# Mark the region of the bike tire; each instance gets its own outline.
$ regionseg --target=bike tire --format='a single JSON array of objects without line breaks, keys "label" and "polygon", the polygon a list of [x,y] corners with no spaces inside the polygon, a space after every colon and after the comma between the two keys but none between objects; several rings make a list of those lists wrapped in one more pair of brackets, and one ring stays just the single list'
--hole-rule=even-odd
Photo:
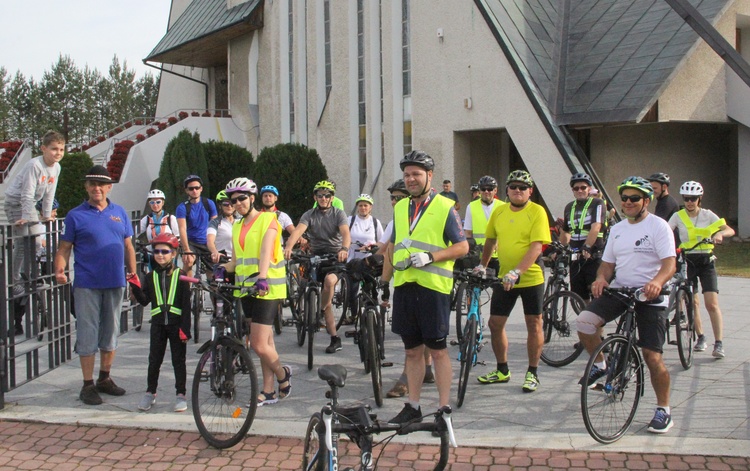
[{"label": "bike tire", "polygon": [[298,302],[302,293],[301,292],[299,282],[299,265],[295,264],[288,265],[287,278],[287,298],[289,306],[293,313],[297,307]]},{"label": "bike tire", "polygon": [[44,291],[42,291],[34,295],[33,305],[34,309],[33,320],[35,324],[33,331],[37,333],[37,341],[42,341],[44,337],[44,332],[47,328],[48,323],[47,320],[47,311],[46,295]]},{"label": "bike tire", "polygon": [[579,295],[573,292],[563,290],[551,295],[543,305],[543,321],[544,343],[541,358],[548,366],[561,367],[569,364],[579,357],[583,349],[578,337],[576,326],[578,314],[583,310],[585,303]]},{"label": "bike tire", "polygon": [[314,339],[315,333],[318,329],[318,321],[319,305],[318,292],[314,290],[310,290],[307,294],[307,298],[305,302],[306,316],[308,335],[308,353],[307,364],[308,370],[312,370],[314,358]]},{"label": "bike tire", "polygon": [[281,335],[282,331],[283,323],[283,309],[282,304],[279,300],[278,304],[277,311],[274,317],[273,325],[274,331],[276,335]]},{"label": "bike tire", "polygon": [[326,446],[324,436],[321,435],[324,431],[324,423],[320,412],[315,412],[309,420],[303,444],[302,471],[322,471],[328,469],[328,451]]},{"label": "bike tire", "polygon": [[340,274],[339,278],[334,288],[334,293],[332,301],[332,308],[337,331],[344,323],[347,318],[347,316],[349,305],[349,285],[350,281],[345,274]]},{"label": "bike tire", "polygon": [[684,369],[687,370],[691,368],[693,361],[693,352],[695,337],[693,312],[694,308],[694,302],[693,297],[688,289],[682,288],[677,291],[675,302],[676,337],[680,361]]},{"label": "bike tire", "polygon": [[[193,414],[198,429],[201,435],[211,446],[221,449],[236,445],[245,437],[255,417],[257,406],[258,386],[256,372],[251,358],[247,350],[241,345],[230,339],[221,339],[215,348],[211,348],[204,352],[198,363],[193,380],[191,401]],[[226,365],[230,366],[231,370],[227,369]]]},{"label": "bike tire", "polygon": [[584,378],[588,378],[597,356],[608,350],[604,355],[607,363],[608,373],[590,386],[581,388],[581,409],[585,426],[589,434],[597,441],[604,444],[614,443],[627,432],[635,416],[644,386],[644,365],[640,353],[635,345],[631,345],[628,352],[628,340],[622,336],[612,336],[603,341],[592,354],[584,372]]},{"label": "bike tire", "polygon": [[470,372],[474,362],[474,356],[476,353],[476,348],[477,334],[476,336],[477,326],[476,319],[472,318],[466,321],[464,331],[462,336],[464,340],[460,343],[460,367],[458,391],[457,402],[457,407],[460,408],[463,404],[467,387],[469,380]]},{"label": "bike tire", "polygon": [[300,296],[295,304],[292,312],[295,324],[298,346],[303,346],[305,342],[307,330],[306,311],[305,307],[304,296]]},{"label": "bike tire", "polygon": [[460,282],[456,289],[455,314],[455,320],[456,334],[459,345],[463,340],[463,331],[464,333],[463,325],[466,321],[466,317],[468,313],[471,304],[470,293],[467,282]]},{"label": "bike tire", "polygon": [[378,314],[375,308],[369,306],[364,313],[366,321],[368,336],[367,344],[368,350],[368,360],[375,401],[378,407],[382,407],[383,403],[383,394],[381,368],[381,358],[379,337]]},{"label": "bike tire", "polygon": [[193,319],[193,339],[194,343],[199,343],[200,319],[200,315],[204,305],[203,295],[203,291],[198,288],[194,290],[192,296],[191,303]]},{"label": "bike tire", "polygon": [[433,469],[436,471],[444,471],[448,463],[450,455],[450,439],[449,434],[447,429],[444,429],[437,432],[440,438],[440,445],[439,450],[440,452],[438,461]]},{"label": "bike tire", "polygon": [[365,313],[360,313],[362,314],[358,319],[356,323],[357,327],[357,340],[360,353],[360,358],[363,364],[365,374],[370,374],[370,369],[369,355],[370,353],[369,341],[370,339],[369,330],[365,316],[364,318]]}]

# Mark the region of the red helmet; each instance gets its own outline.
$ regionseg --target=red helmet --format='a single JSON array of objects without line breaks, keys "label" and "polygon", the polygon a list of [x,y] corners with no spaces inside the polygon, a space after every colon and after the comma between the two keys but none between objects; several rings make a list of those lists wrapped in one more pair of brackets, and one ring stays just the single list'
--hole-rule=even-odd
[{"label": "red helmet", "polygon": [[169,233],[161,233],[152,239],[150,243],[151,246],[155,246],[159,244],[164,244],[168,245],[174,249],[177,249],[179,246],[179,241],[177,237],[173,234]]}]

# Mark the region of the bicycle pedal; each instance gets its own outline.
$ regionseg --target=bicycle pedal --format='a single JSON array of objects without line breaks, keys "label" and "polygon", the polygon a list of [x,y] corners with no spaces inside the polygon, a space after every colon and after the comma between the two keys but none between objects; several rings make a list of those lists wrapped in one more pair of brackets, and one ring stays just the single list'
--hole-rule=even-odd
[{"label": "bicycle pedal", "polygon": [[460,342],[458,340],[454,339],[453,340],[449,340],[451,341],[449,342],[451,346],[455,346],[460,344]]},{"label": "bicycle pedal", "polygon": [[295,326],[296,324],[296,322],[292,319],[285,319],[282,324],[284,325],[282,326]]},{"label": "bicycle pedal", "polygon": [[482,360],[483,361],[477,361],[476,364],[484,366],[486,366],[486,362]]},{"label": "bicycle pedal", "polygon": [[381,362],[381,367],[391,367],[395,364],[392,362]]},{"label": "bicycle pedal", "polygon": [[344,335],[345,335],[346,338],[356,338],[358,334],[356,330],[349,330],[351,331],[346,331]]},{"label": "bicycle pedal", "polygon": [[676,345],[678,344],[676,340],[670,340],[669,343],[669,345]]}]

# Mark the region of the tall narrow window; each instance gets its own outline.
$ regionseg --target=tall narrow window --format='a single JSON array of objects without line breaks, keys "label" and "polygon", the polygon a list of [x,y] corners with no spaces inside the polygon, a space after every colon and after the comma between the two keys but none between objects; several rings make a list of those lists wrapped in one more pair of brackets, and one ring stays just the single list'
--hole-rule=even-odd
[{"label": "tall narrow window", "polygon": [[289,74],[289,121],[291,142],[295,142],[295,115],[294,92],[294,62],[293,58],[294,42],[294,24],[293,20],[294,16],[293,8],[294,4],[294,0],[288,0],[288,52]]},{"label": "tall narrow window", "polygon": [[324,33],[325,55],[325,86],[326,96],[328,96],[332,87],[331,46],[331,29],[330,6],[330,0],[324,0]]},{"label": "tall narrow window", "polygon": [[411,68],[410,45],[410,0],[402,0],[402,65],[403,87],[403,105],[404,133],[403,137],[404,149],[404,155],[412,150],[412,128],[411,105]]},{"label": "tall narrow window", "polygon": [[367,136],[365,70],[365,51],[364,20],[364,0],[357,0],[357,47],[358,99],[359,150],[359,184],[360,192],[364,191],[365,185],[367,181]]}]

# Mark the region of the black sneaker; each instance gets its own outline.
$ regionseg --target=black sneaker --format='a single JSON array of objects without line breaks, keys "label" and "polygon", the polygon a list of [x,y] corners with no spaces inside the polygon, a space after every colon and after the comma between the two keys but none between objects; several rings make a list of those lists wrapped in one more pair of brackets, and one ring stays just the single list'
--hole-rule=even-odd
[{"label": "black sneaker", "polygon": [[88,405],[101,405],[103,402],[101,398],[96,389],[96,385],[91,385],[89,386],[83,386],[80,392],[79,397],[81,401]]},{"label": "black sneaker", "polygon": [[665,408],[657,407],[654,417],[650,423],[648,427],[649,432],[662,434],[667,432],[673,425],[673,421],[671,419],[671,415],[666,413]]},{"label": "black sneaker", "polygon": [[421,407],[415,410],[409,403],[405,403],[404,408],[393,418],[388,421],[388,423],[399,424],[403,424],[421,422],[422,420]]},{"label": "black sneaker", "polygon": [[325,352],[329,354],[332,354],[338,351],[342,350],[342,345],[341,338],[337,336],[336,337],[332,337],[330,345],[326,348]]},{"label": "black sneaker", "polygon": [[587,379],[583,377],[579,380],[578,384],[583,386],[584,385],[588,387],[594,384],[600,378],[607,374],[607,368],[602,369],[595,365],[594,364]]},{"label": "black sneaker", "polygon": [[96,388],[96,391],[106,394],[114,396],[121,396],[125,395],[126,391],[122,388],[116,385],[110,377],[102,381],[97,381],[95,388]]}]

